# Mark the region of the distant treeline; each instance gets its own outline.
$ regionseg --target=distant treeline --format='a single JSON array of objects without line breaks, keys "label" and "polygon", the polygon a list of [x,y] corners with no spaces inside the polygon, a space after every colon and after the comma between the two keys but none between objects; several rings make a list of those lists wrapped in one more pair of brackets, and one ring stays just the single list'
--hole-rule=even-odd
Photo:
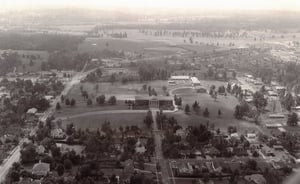
[{"label": "distant treeline", "polygon": [[20,58],[19,58],[17,53],[15,52],[13,53],[3,53],[0,58],[0,76],[1,76],[13,71],[15,67],[16,67],[21,64]]},{"label": "distant treeline", "polygon": [[79,36],[64,35],[42,34],[29,34],[7,33],[0,33],[0,49],[3,50],[11,49],[14,50],[44,50],[48,51],[69,50],[77,50],[77,48],[80,42],[82,42],[84,38]]}]

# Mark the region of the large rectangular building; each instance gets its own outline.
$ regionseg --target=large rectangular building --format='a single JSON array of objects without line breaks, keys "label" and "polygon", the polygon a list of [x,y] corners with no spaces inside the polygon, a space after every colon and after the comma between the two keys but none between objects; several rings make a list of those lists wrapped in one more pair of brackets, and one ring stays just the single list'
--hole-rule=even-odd
[{"label": "large rectangular building", "polygon": [[169,96],[149,96],[143,95],[145,96],[135,96],[135,100],[134,104],[137,106],[149,106],[147,107],[152,108],[169,109],[174,108],[173,103],[174,98]]},{"label": "large rectangular building", "polygon": [[190,80],[190,76],[184,76],[186,75],[178,76],[180,75],[176,76],[172,76],[171,75],[170,80]]}]

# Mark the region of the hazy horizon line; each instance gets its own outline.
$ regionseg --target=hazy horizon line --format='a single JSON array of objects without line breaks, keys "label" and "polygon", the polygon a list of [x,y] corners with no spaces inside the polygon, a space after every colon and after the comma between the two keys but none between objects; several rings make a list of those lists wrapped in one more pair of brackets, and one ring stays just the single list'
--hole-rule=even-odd
[{"label": "hazy horizon line", "polygon": [[238,11],[245,12],[250,12],[265,11],[270,12],[274,11],[295,12],[300,12],[300,1],[298,0],[225,0],[111,0],[107,1],[101,0],[84,0],[86,1],[78,0],[10,0],[2,3],[0,9],[0,11],[15,11],[58,9],[88,9],[101,10],[105,9],[109,11],[152,12],[195,12],[199,11],[208,12],[219,12],[217,11],[228,12]]}]

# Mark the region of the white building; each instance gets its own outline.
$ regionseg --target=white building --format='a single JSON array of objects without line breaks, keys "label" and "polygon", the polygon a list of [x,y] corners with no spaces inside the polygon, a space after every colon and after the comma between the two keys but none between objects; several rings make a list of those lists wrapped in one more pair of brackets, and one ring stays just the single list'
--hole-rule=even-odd
[{"label": "white building", "polygon": [[200,82],[197,77],[191,77],[192,85],[195,86],[200,86],[201,85]]},{"label": "white building", "polygon": [[171,76],[170,80],[190,80],[190,76],[186,76],[182,75],[184,76]]},{"label": "white building", "polygon": [[35,108],[30,108],[32,109],[28,109],[27,113],[30,114],[36,114],[37,111],[39,111]]}]

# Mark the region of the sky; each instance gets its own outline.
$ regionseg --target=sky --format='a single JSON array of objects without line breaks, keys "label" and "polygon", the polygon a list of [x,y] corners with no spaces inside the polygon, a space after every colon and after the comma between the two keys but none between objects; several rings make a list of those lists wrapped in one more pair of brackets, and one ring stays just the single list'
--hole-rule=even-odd
[{"label": "sky", "polygon": [[96,8],[104,8],[123,9],[156,10],[172,10],[170,11],[179,10],[189,10],[193,11],[202,10],[269,10],[300,11],[300,0],[0,0],[1,5],[0,10],[5,10],[43,8],[69,7]]}]

